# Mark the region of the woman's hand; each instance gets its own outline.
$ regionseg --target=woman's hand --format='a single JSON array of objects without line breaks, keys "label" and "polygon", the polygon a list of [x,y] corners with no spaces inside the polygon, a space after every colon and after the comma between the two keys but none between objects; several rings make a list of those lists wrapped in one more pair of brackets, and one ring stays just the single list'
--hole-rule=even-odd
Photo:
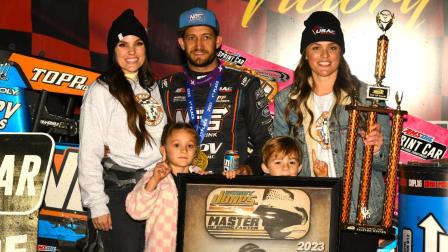
[{"label": "woman's hand", "polygon": [[92,219],[93,224],[95,229],[102,231],[108,231],[112,229],[112,222],[110,213],[105,215],[99,216]]},{"label": "woman's hand", "polygon": [[361,131],[360,134],[363,139],[364,144],[367,146],[374,146],[374,152],[375,154],[379,153],[380,149],[384,142],[384,138],[382,133],[381,130],[381,125],[377,123],[373,125],[372,129],[373,130],[369,133],[367,135],[365,131]]},{"label": "woman's hand", "polygon": [[312,151],[313,169],[314,173],[316,177],[328,177],[328,164],[325,162],[317,159],[316,154],[314,148]]}]

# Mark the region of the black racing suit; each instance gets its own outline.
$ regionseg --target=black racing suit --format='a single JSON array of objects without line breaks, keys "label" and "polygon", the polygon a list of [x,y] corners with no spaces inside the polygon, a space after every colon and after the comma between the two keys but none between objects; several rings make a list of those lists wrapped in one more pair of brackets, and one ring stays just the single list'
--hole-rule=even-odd
[{"label": "black racing suit", "polygon": [[[220,175],[223,170],[223,160],[225,152],[232,149],[238,151],[240,156],[240,165],[246,164],[250,166],[255,174],[262,174],[261,167],[261,151],[263,144],[272,136],[272,118],[269,111],[267,99],[258,78],[237,70],[225,68],[217,100],[213,109],[212,117],[205,137],[200,147],[203,152],[208,155],[208,169]],[[159,87],[167,116],[171,121],[190,122],[187,111],[185,82],[186,78],[184,73],[176,73],[158,81]],[[199,86],[193,86],[194,101],[198,117],[202,116],[210,87],[206,84]],[[252,154],[248,154],[248,146],[252,150]]]}]

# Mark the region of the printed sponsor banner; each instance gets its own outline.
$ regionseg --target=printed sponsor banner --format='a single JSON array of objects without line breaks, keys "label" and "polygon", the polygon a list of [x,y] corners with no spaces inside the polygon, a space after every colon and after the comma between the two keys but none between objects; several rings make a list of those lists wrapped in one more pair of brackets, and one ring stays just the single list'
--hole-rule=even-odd
[{"label": "printed sponsor banner", "polygon": [[48,174],[54,150],[54,141],[48,134],[42,133],[0,133],[1,144],[0,147],[0,194],[3,204],[0,205],[0,215],[27,215],[37,210],[40,206],[43,199],[44,191],[47,182]]},{"label": "printed sponsor banner", "polygon": [[39,251],[49,251],[44,249],[57,249],[53,251],[76,251],[76,248],[81,246],[87,233],[87,212],[82,209],[80,191],[77,175],[77,168],[78,148],[73,146],[61,145],[57,145],[55,152],[43,205],[39,213],[39,230],[38,235]]},{"label": "printed sponsor banner", "polygon": [[406,251],[410,252],[419,251],[426,251],[443,252],[448,251],[448,217],[447,213],[448,205],[448,168],[447,164],[441,166],[421,165],[405,165],[400,169],[399,198],[400,207],[399,212],[399,222],[398,251]]},{"label": "printed sponsor banner", "polygon": [[270,102],[269,106],[271,113],[274,113],[273,101],[275,96],[278,92],[292,83],[293,79],[293,71],[289,69],[273,63],[254,56],[240,50],[224,45],[223,45],[217,53],[218,58],[228,67],[238,69],[249,73],[259,78],[261,82],[261,86]]},{"label": "printed sponsor banner", "polygon": [[0,132],[25,132],[30,131],[30,124],[31,118],[28,107],[26,101],[25,89],[21,88],[10,88],[2,87],[2,83],[0,81]]},{"label": "printed sponsor banner", "polygon": [[[82,96],[87,89],[97,78],[99,74],[95,72],[77,67],[74,67],[63,64],[37,58],[16,53],[12,53],[8,55],[8,61],[12,62],[8,72],[3,77],[0,86],[13,87],[30,88],[34,90],[45,90],[49,92]],[[0,53],[5,54],[5,51],[0,51]],[[20,81],[16,81],[20,75]],[[11,73],[11,79],[9,76]]]},{"label": "printed sponsor banner", "polygon": [[37,241],[37,224],[38,220],[36,212],[26,215],[0,215],[0,252],[20,251],[21,252],[32,252],[36,251]]},{"label": "printed sponsor banner", "polygon": [[56,209],[60,209],[64,211],[75,212],[82,212],[84,211],[81,204],[80,188],[79,187],[77,175],[77,170],[78,148],[71,146],[57,145],[51,169],[45,196],[44,207]]},{"label": "printed sponsor banner", "polygon": [[40,133],[0,133],[0,176],[0,252],[7,251],[35,251],[37,243],[37,224],[38,220],[37,211],[41,204],[43,198],[54,149],[54,141],[48,134]]},{"label": "printed sponsor banner", "polygon": [[448,158],[447,150],[448,140],[448,130],[439,126],[433,124],[419,118],[407,114],[406,120],[404,121],[401,139],[400,163],[415,162],[421,162],[427,160]]},{"label": "printed sponsor banner", "polygon": [[[26,132],[31,131],[31,111],[37,112],[38,104],[28,104],[28,102],[33,100],[33,93],[28,90],[38,91],[43,90],[54,93],[82,96],[87,89],[97,78],[99,74],[92,71],[66,65],[6,51],[0,50],[0,55],[3,59],[7,60],[5,64],[0,62],[0,132]],[[73,119],[63,117],[58,115],[50,114],[46,108],[40,114],[39,127],[36,131],[53,132],[57,134],[69,135],[73,135],[77,134],[77,122]]]}]

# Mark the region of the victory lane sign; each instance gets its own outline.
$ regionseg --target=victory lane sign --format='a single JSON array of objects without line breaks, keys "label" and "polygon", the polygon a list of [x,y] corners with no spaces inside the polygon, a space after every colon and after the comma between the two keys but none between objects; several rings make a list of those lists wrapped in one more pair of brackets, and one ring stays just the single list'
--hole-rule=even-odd
[{"label": "victory lane sign", "polygon": [[37,243],[37,229],[38,223],[37,212],[42,202],[55,146],[54,140],[47,134],[43,133],[0,133],[0,252],[7,252],[14,251],[18,252],[35,251]]}]

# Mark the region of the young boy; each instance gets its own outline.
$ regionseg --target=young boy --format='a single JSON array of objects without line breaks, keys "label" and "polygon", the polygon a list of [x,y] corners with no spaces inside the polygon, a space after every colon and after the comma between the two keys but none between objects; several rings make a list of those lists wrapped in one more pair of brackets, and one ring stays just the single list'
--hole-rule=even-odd
[{"label": "young boy", "polygon": [[293,138],[286,136],[280,136],[272,138],[266,142],[262,149],[262,165],[261,165],[263,172],[272,176],[297,176],[300,172],[302,168],[301,162],[302,158],[302,151]]}]

